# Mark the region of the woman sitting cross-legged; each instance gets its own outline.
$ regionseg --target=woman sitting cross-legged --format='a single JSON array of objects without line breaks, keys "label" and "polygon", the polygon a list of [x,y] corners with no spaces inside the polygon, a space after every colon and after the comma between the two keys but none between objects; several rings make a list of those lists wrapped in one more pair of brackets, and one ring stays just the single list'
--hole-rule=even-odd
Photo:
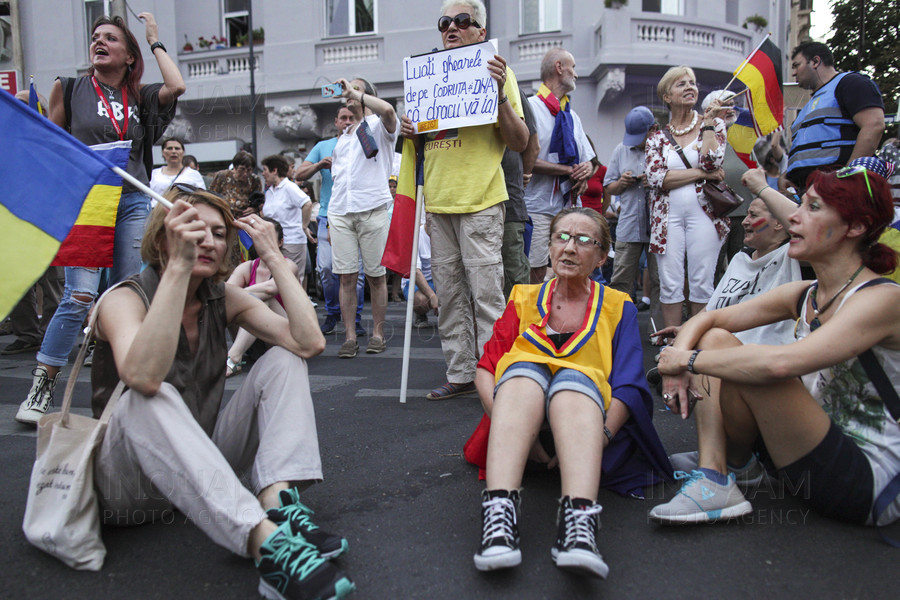
[{"label": "woman sitting cross-legged", "polygon": [[[811,507],[826,516],[861,524],[887,524],[900,517],[900,500],[891,482],[900,484],[900,397],[900,286],[878,275],[895,269],[898,255],[877,240],[893,218],[890,190],[882,177],[863,167],[850,167],[831,173],[816,171],[810,176],[802,204],[791,216],[789,257],[812,264],[817,281],[789,283],[742,304],[698,315],[682,326],[673,346],[662,351],[658,362],[668,406],[684,414],[690,389],[698,383],[691,375],[721,379],[722,436],[709,442],[711,461],[704,459],[673,500],[650,511],[650,518],[665,523],[704,522],[740,516],[752,510],[725,465],[743,465],[750,460],[753,446],[760,437],[776,468]],[[795,319],[794,342],[784,345],[744,345],[732,334],[786,319]]]},{"label": "woman sitting cross-legged", "polygon": [[604,287],[590,279],[590,274],[606,260],[611,242],[607,222],[592,208],[572,208],[561,211],[551,223],[550,256],[556,278],[544,284],[514,286],[506,311],[496,325],[477,369],[476,384],[490,423],[486,460],[486,488],[482,495],[483,535],[480,549],[474,557],[476,567],[483,571],[512,567],[520,563],[518,524],[521,482],[529,455],[541,462],[552,461],[537,439],[546,422],[554,441],[561,478],[562,497],[558,509],[558,536],[550,552],[557,566],[604,578],[609,571],[596,545],[601,507],[597,502],[602,472],[610,472],[619,492],[639,495],[642,487],[669,478],[671,470],[653,426],[651,401],[642,372],[642,354],[635,308],[626,294]]},{"label": "woman sitting cross-legged", "polygon": [[[239,555],[255,557],[260,577],[259,592],[269,598],[343,597],[355,587],[330,560],[347,550],[347,540],[321,531],[308,519],[312,512],[299,501],[299,490],[323,479],[306,360],[322,352],[325,345],[312,304],[280,253],[273,224],[251,216],[234,221],[227,201],[206,191],[185,192],[176,187],[167,197],[175,204],[170,211],[157,204],[149,219],[140,253],[148,268],[131,280],[135,284],[111,291],[100,307],[92,379],[94,413],[100,414],[119,378],[129,387],[116,404],[95,463],[95,483],[105,519],[112,524],[132,524],[139,515],[162,515],[173,506],[193,520],[212,540]],[[226,258],[238,227],[250,235],[259,254],[269,266],[283,300],[286,317],[274,313],[263,302],[238,287],[221,283],[228,270]],[[223,408],[227,324],[234,323],[274,347],[259,360]]]}]

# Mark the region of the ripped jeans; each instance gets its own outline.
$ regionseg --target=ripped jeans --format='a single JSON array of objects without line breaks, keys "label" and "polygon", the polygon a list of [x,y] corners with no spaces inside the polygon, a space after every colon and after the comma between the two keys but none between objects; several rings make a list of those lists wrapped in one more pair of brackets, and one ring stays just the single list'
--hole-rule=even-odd
[{"label": "ripped jeans", "polygon": [[48,325],[37,359],[39,363],[57,367],[65,366],[80,333],[86,316],[97,295],[104,271],[108,271],[109,286],[139,272],[141,268],[140,247],[146,219],[149,213],[149,197],[140,192],[131,192],[121,196],[116,220],[113,267],[109,269],[78,267],[65,267],[65,286],[62,297],[56,312]]}]

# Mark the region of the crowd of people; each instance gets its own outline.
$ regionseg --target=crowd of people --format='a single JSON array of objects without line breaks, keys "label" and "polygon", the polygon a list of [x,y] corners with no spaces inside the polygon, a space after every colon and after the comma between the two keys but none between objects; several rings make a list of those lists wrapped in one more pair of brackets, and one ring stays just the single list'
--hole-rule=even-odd
[{"label": "crowd of people", "polygon": [[[464,453],[483,470],[482,535],[473,563],[481,572],[518,566],[520,494],[527,463],[559,471],[558,535],[550,550],[556,566],[602,579],[610,571],[600,552],[600,487],[640,499],[646,486],[680,480],[679,492],[648,514],[657,523],[699,523],[738,518],[753,509],[742,491],[778,476],[809,481],[805,501],[829,517],[879,526],[900,518],[900,424],[900,330],[898,285],[885,277],[896,271],[899,224],[896,138],[881,143],[885,111],[878,87],[863,74],[838,72],[827,46],[807,41],[791,51],[792,75],[813,97],[796,117],[789,135],[761,139],[754,154],[760,168],[741,167],[726,139],[742,96],[716,89],[701,103],[700,84],[690,66],[670,67],[657,84],[660,107],[635,106],[624,119],[625,135],[603,166],[571,102],[577,79],[572,52],[552,47],[542,59],[539,90],[528,99],[500,54],[486,62],[497,93],[497,123],[452,130],[456,144],[439,143],[448,132],[422,134],[362,77],[340,78],[332,137],[322,140],[297,164],[279,153],[260,160],[241,150],[228,169],[203,177],[181,138],[162,137],[186,84],[161,44],[153,15],[140,14],[164,82],[144,85],[141,47],[122,19],[100,18],[92,29],[88,75],[57,80],[50,95],[49,118],[87,144],[130,140],[129,174],[173,204],[169,209],[126,182],[120,199],[111,269],[70,266],[42,277],[43,321],[38,321],[32,292],[11,315],[17,338],[3,354],[38,350],[31,388],[15,419],[33,426],[47,412],[81,326],[102,289],[115,287],[99,305],[92,366],[93,410],[99,414],[120,379],[128,388],[114,410],[94,465],[99,501],[119,525],[146,509],[213,510],[224,518],[197,523],[213,541],[257,563],[261,593],[268,598],[344,597],[355,587],[333,560],[348,550],[347,540],[316,527],[299,494],[323,478],[307,363],[325,349],[325,336],[344,324],[340,359],[358,356],[366,281],[373,316],[366,354],[384,353],[389,272],[381,265],[397,181],[393,157],[399,138],[411,140],[424,158],[424,208],[417,270],[398,287],[414,298],[415,326],[425,328],[436,314],[447,379],[426,395],[430,401],[477,393],[485,412]],[[653,426],[653,397],[646,378],[637,312],[648,308],[661,318],[656,369],[663,403],[677,416],[696,419],[697,451],[668,456]],[[445,50],[481,42],[487,37],[487,14],[482,0],[446,0],[437,25]],[[745,202],[730,214],[716,214],[703,184],[731,181]],[[184,492],[210,468],[235,480],[215,499]],[[156,494],[150,473],[188,481],[168,494]],[[238,389],[223,406],[225,378],[243,372]],[[160,139],[164,164],[152,170],[150,147]],[[112,493],[124,479],[142,483],[126,495]],[[321,288],[322,323],[307,289]],[[254,342],[264,345],[253,362],[244,359]]]}]

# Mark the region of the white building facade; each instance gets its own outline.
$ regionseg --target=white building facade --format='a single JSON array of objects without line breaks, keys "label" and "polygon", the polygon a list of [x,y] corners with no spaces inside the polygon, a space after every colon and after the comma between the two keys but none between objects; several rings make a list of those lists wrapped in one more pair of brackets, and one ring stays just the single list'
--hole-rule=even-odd
[{"label": "white building facade", "polygon": [[[160,38],[178,64],[187,86],[172,131],[188,140],[188,153],[196,154],[204,165],[228,161],[233,153],[252,138],[251,111],[255,111],[258,158],[285,150],[299,158],[319,139],[333,135],[333,121],[339,103],[321,97],[320,86],[341,77],[363,76],[377,86],[379,94],[403,110],[402,58],[426,52],[441,45],[437,25],[441,0],[253,0],[252,27],[265,38],[254,46],[254,59],[249,60],[249,0],[144,0],[126,7],[153,12],[159,24]],[[531,93],[538,88],[540,61],[547,49],[560,45],[574,54],[579,80],[572,102],[604,163],[624,134],[624,117],[632,107],[643,104],[664,116],[664,108],[654,92],[660,76],[671,66],[685,64],[694,68],[703,93],[726,85],[732,72],[770,30],[778,47],[788,52],[790,0],[632,0],[625,2],[594,0],[488,0],[488,37],[498,39],[500,53],[514,70],[523,89]],[[84,73],[88,65],[88,30],[95,15],[126,5],[113,0],[11,0],[0,4],[13,7],[11,16],[0,17],[3,33],[0,43],[22,45],[18,52],[0,50],[0,69],[17,71],[20,88],[27,85],[27,75],[33,74],[38,91],[47,96],[55,77]],[[146,64],[144,82],[160,81],[160,75],[143,37],[144,27],[130,11],[127,22],[141,42]],[[222,40],[208,49],[200,49],[200,38]],[[257,97],[251,107],[250,92],[251,63]]]}]

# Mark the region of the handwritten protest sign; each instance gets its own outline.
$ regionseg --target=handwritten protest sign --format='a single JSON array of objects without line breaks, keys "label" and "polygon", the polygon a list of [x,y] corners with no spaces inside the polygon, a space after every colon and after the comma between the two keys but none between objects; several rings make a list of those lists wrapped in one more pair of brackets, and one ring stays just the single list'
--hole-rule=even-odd
[{"label": "handwritten protest sign", "polygon": [[490,75],[487,63],[496,53],[494,44],[490,41],[404,59],[405,114],[415,125],[418,132],[432,131],[494,123],[497,119],[497,83]]}]

